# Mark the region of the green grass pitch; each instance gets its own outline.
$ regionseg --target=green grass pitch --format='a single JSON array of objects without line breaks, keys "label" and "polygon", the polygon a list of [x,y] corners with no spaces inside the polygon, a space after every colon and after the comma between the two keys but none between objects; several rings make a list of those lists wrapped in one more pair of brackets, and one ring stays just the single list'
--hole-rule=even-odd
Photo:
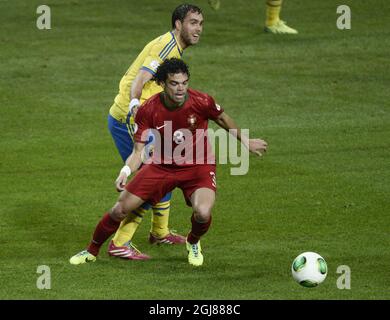
[{"label": "green grass pitch", "polygon": [[[180,1],[136,1],[50,0],[43,2],[51,7],[51,30],[37,30],[37,8],[43,1],[0,0],[0,177],[0,299],[389,299],[390,275],[390,90],[389,52],[390,37],[387,1],[344,0],[352,11],[352,30],[338,30],[336,26],[338,0],[285,1],[281,16],[301,32],[295,36],[273,36],[262,33],[265,7],[264,1],[223,1],[218,12],[210,10],[206,0],[193,2],[203,7],[205,19],[204,31],[199,45],[186,50],[183,57],[190,65],[192,74],[191,87],[211,93],[241,127],[251,129],[251,135],[267,139],[270,151],[261,160],[251,156],[249,175],[230,177],[228,164],[218,166],[218,194],[212,227],[202,242],[206,264],[197,270],[188,265],[184,247],[152,247],[147,243],[150,215],[145,218],[134,239],[139,248],[154,258],[146,262],[132,262],[108,258],[105,244],[97,263],[73,267],[67,260],[86,245],[98,220],[117,198],[113,183],[121,167],[121,161],[107,129],[107,114],[118,87],[119,80],[131,62],[147,42],[170,29],[170,13]],[[329,269],[327,280],[316,289],[302,288],[293,281],[290,271],[292,260],[303,251],[316,251],[326,259]],[[185,205],[181,191],[175,191],[172,203],[170,225],[183,234],[189,230],[191,210]],[[51,268],[51,290],[39,290],[36,285],[40,264]],[[340,264],[351,268],[351,290],[339,290],[336,285]]]}]

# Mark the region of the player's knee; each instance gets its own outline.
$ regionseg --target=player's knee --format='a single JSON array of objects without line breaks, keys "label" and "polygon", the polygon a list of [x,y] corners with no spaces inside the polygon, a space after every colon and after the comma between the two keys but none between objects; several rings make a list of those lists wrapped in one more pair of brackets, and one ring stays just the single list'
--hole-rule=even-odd
[{"label": "player's knee", "polygon": [[119,202],[112,208],[111,213],[110,213],[112,218],[118,221],[122,221],[127,215],[128,213],[125,209],[121,202]]},{"label": "player's knee", "polygon": [[204,223],[210,220],[211,215],[211,211],[212,207],[208,204],[198,204],[198,205],[194,207],[194,214],[195,218],[198,222],[202,222]]}]

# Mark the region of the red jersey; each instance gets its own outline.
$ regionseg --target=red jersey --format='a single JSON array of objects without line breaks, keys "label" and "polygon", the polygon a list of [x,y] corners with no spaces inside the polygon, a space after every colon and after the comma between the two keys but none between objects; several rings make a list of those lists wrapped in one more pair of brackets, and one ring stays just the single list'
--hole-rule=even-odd
[{"label": "red jersey", "polygon": [[135,121],[138,128],[134,136],[136,142],[148,142],[148,133],[152,132],[154,136],[154,146],[153,157],[149,161],[156,164],[175,165],[214,164],[215,160],[210,144],[207,137],[208,119],[215,120],[225,111],[209,95],[192,89],[188,89],[187,94],[187,98],[183,105],[173,110],[168,108],[164,103],[164,98],[162,93],[154,95],[143,104],[137,112]]}]

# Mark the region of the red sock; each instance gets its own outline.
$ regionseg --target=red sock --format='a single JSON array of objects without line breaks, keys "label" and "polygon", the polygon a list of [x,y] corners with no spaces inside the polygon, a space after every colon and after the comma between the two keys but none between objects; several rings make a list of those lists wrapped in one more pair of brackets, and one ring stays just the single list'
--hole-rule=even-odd
[{"label": "red sock", "polygon": [[116,221],[113,219],[111,217],[108,213],[106,213],[97,225],[93,235],[93,238],[89,245],[87,249],[88,252],[95,256],[97,256],[99,252],[100,248],[103,244],[118,228],[120,224],[120,222]]},{"label": "red sock", "polygon": [[194,215],[192,215],[191,220],[192,224],[192,228],[190,232],[187,237],[187,241],[192,244],[193,244],[197,243],[200,239],[201,236],[205,234],[208,230],[210,226],[212,219],[211,215],[209,221],[204,223],[197,222],[194,217]]}]

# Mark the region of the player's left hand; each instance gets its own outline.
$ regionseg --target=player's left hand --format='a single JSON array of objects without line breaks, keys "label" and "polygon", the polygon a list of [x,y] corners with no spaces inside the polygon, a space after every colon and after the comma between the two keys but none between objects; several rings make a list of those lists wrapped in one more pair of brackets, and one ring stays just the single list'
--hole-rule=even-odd
[{"label": "player's left hand", "polygon": [[135,119],[137,112],[139,108],[139,106],[134,106],[132,109],[132,113],[131,111],[133,118],[134,116],[134,120]]},{"label": "player's left hand", "polygon": [[266,151],[268,146],[267,142],[261,139],[249,139],[249,151],[259,156],[262,156]]}]

